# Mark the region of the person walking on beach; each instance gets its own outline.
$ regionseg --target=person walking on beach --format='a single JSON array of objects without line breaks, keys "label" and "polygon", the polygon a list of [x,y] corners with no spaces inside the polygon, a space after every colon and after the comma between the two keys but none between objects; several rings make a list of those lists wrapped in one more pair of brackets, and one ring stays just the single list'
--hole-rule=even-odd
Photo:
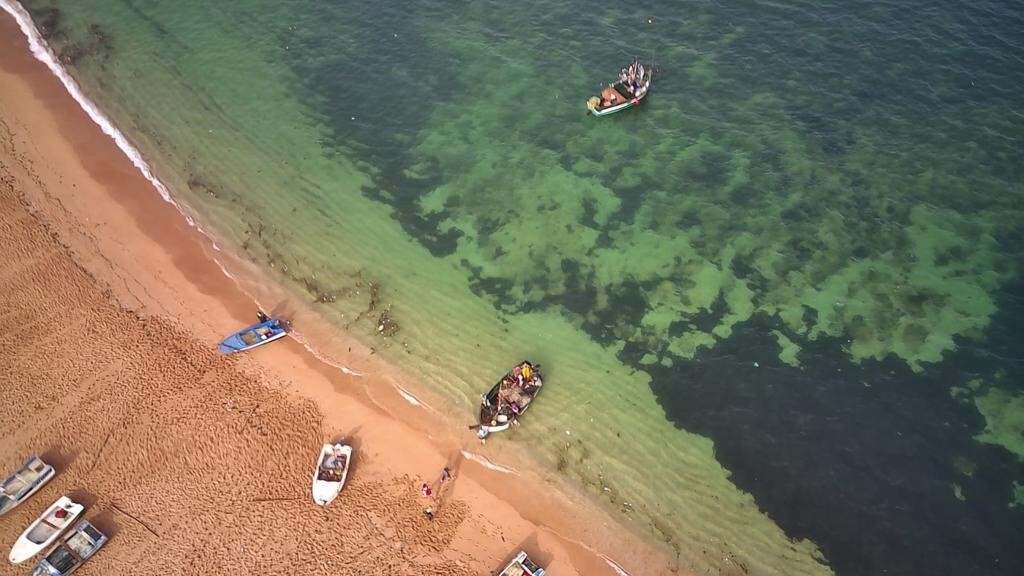
[{"label": "person walking on beach", "polygon": [[445,466],[442,471],[440,479],[442,483],[443,482],[447,480],[451,480],[452,479],[452,475],[450,471],[449,467]]},{"label": "person walking on beach", "polygon": [[424,510],[423,513],[426,518],[431,522],[434,518],[434,513],[432,507],[427,506]]}]

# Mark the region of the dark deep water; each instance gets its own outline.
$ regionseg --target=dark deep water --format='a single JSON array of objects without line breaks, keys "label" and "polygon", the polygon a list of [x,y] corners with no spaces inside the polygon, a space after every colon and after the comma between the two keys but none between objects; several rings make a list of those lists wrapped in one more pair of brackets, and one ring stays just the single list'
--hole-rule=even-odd
[{"label": "dark deep water", "polygon": [[[985,425],[972,403],[955,400],[949,390],[975,378],[1001,374],[1001,380],[1024,393],[1024,282],[1018,280],[1006,289],[983,348],[968,343],[922,374],[914,374],[899,360],[848,362],[835,338],[803,343],[803,369],[794,369],[777,361],[775,340],[765,336],[778,323],[761,316],[749,322],[713,350],[656,373],[653,386],[669,415],[679,426],[714,438],[717,456],[732,473],[735,484],[754,494],[758,504],[794,538],[811,538],[820,545],[839,575],[906,574],[1024,574],[1024,506],[1011,507],[1014,480],[1024,479],[1024,464],[1002,447],[979,443],[973,438]],[[974,462],[974,472],[967,476],[953,464],[957,457]],[[964,500],[955,497],[951,485],[960,484]]]}]

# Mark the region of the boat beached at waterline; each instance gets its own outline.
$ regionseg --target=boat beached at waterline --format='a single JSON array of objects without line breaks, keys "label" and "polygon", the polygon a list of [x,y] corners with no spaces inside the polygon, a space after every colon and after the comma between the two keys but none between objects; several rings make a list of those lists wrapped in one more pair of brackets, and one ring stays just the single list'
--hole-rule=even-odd
[{"label": "boat beached at waterline", "polygon": [[11,510],[27,499],[49,481],[55,474],[55,469],[37,456],[32,456],[17,470],[4,480],[0,488],[0,516]]},{"label": "boat beached at waterline", "polygon": [[524,360],[498,381],[490,391],[482,397],[478,424],[470,428],[478,428],[478,438],[483,439],[491,433],[504,431],[511,427],[532,403],[543,385],[540,369],[540,365],[535,366]]},{"label": "boat beached at waterline", "polygon": [[520,551],[503,570],[495,576],[545,576],[545,569],[541,567],[530,559],[525,551]]},{"label": "boat beached at waterline", "polygon": [[606,116],[639,105],[648,93],[652,81],[654,65],[646,69],[635,59],[630,67],[620,73],[619,81],[604,88],[599,96],[593,96],[588,100],[587,105],[589,112],[595,116]]},{"label": "boat beached at waterline", "polygon": [[244,351],[266,344],[283,337],[287,334],[287,322],[278,318],[270,318],[261,311],[259,315],[260,322],[233,334],[224,339],[219,346],[219,351],[223,353],[228,354]]},{"label": "boat beached at waterline", "polygon": [[32,572],[31,576],[66,576],[76,571],[82,564],[96,553],[107,541],[108,537],[98,530],[86,520],[81,520],[69,534],[40,561]]},{"label": "boat beached at waterline", "polygon": [[84,510],[84,506],[73,501],[68,496],[62,496],[39,516],[21,535],[13,546],[9,555],[9,561],[13,564],[20,564],[43,550],[57,539],[66,529],[70,527]]},{"label": "boat beached at waterline", "polygon": [[313,502],[321,506],[325,506],[334,500],[344,486],[351,463],[352,449],[349,445],[335,444],[324,444],[318,458],[316,467],[313,474],[312,491]]}]

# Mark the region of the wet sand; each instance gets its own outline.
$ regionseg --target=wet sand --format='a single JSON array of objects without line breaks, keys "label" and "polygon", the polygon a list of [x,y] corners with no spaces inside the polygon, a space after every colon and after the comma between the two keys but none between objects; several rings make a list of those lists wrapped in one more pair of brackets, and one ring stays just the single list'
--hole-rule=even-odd
[{"label": "wet sand", "polygon": [[[0,406],[0,471],[5,474],[34,452],[58,467],[58,476],[25,504],[0,519],[0,549],[6,552],[27,524],[58,496],[66,494],[89,506],[85,516],[113,538],[78,574],[492,574],[521,547],[547,565],[552,576],[617,574],[602,553],[634,575],[675,573],[673,562],[620,527],[610,516],[539,477],[513,477],[460,458],[473,439],[401,398],[392,383],[429,398],[411,379],[371,359],[367,376],[354,377],[319,361],[290,338],[241,357],[223,357],[214,350],[218,338],[255,318],[253,299],[222,272],[213,256],[245,266],[220,252],[159,195],[29,50],[9,16],[0,13],[0,271],[0,321],[6,327],[0,350],[0,382],[6,398]],[[358,451],[342,496],[326,509],[313,505],[309,495],[312,467],[321,442],[345,435]],[[434,482],[436,519],[428,521],[421,512],[430,503],[417,492],[421,482]],[[457,471],[455,481],[438,486],[437,476],[447,463]],[[3,561],[0,574],[27,574],[33,562],[15,568]]]}]

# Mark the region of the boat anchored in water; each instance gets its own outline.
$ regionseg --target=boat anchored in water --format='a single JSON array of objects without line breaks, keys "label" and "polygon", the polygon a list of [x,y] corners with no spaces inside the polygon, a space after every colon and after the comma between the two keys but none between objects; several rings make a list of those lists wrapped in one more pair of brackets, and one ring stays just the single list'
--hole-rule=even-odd
[{"label": "boat anchored in water", "polygon": [[248,327],[225,338],[219,345],[219,351],[226,354],[230,354],[247,350],[263,345],[283,337],[287,334],[288,322],[279,318],[271,318],[261,311],[258,313],[259,323]]},{"label": "boat anchored in water", "polygon": [[543,386],[540,365],[534,365],[524,360],[503,377],[487,394],[482,397],[478,424],[471,427],[478,429],[478,437],[483,440],[491,433],[507,430],[530,406]]},{"label": "boat anchored in water", "polygon": [[619,81],[604,88],[599,96],[593,96],[588,100],[587,105],[589,112],[595,116],[606,116],[638,105],[646,96],[649,90],[653,75],[653,62],[650,68],[646,68],[635,58],[633,62],[628,68],[621,71],[619,77]]}]

